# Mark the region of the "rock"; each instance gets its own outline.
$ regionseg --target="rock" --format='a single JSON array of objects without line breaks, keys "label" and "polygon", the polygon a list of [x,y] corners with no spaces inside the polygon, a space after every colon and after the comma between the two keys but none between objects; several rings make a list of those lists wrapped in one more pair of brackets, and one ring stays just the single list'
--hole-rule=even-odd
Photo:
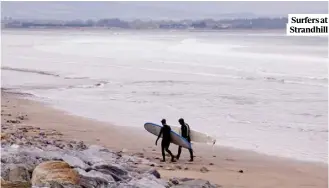
[{"label": "rock", "polygon": [[174,168],[169,166],[167,166],[163,169],[168,170],[174,170]]},{"label": "rock", "polygon": [[17,117],[19,120],[24,120],[26,118],[22,115]]},{"label": "rock", "polygon": [[64,188],[64,186],[59,183],[55,182],[49,182],[49,184],[50,188]]},{"label": "rock", "polygon": [[178,185],[172,186],[172,188],[217,188],[221,186],[214,185],[209,182],[209,181],[198,179],[194,180],[192,180],[183,182]]},{"label": "rock", "polygon": [[77,144],[77,150],[83,150],[87,149],[87,146],[83,143],[85,142],[81,141]]},{"label": "rock", "polygon": [[46,145],[50,145],[52,143],[48,140],[42,140],[41,142],[45,144]]},{"label": "rock", "polygon": [[6,134],[8,133],[3,133],[2,131],[1,136],[1,141],[6,140],[10,138],[10,135]]},{"label": "rock", "polygon": [[96,187],[107,186],[109,182],[110,183],[114,183],[115,182],[114,178],[110,175],[104,174],[100,172],[93,170],[87,172],[81,169],[76,169],[79,174],[80,177],[79,184],[80,185],[84,187]]},{"label": "rock", "polygon": [[73,145],[69,143],[67,144],[66,145],[65,149],[73,149]]},{"label": "rock", "polygon": [[183,168],[179,165],[176,165],[176,169],[181,170]]},{"label": "rock", "polygon": [[94,165],[93,168],[98,169],[105,169],[110,171],[118,175],[127,175],[128,173],[128,172],[116,165],[102,164],[96,164],[98,165]]},{"label": "rock", "polygon": [[129,178],[127,175],[128,175],[128,172],[122,169],[118,166],[106,164],[101,164],[99,165],[95,165],[91,168],[98,170],[97,171],[101,172],[105,174],[111,175],[115,180],[116,181],[121,181],[125,180]]},{"label": "rock", "polygon": [[126,163],[132,163],[137,162],[136,158],[131,156],[125,155],[120,155],[122,156],[118,158],[121,158],[122,161]]},{"label": "rock", "polygon": [[182,182],[191,181],[195,179],[190,178],[182,178],[178,180]]},{"label": "rock", "polygon": [[61,144],[62,143],[57,143],[55,146],[61,149],[64,149],[65,145]]},{"label": "rock", "polygon": [[239,170],[239,173],[244,173],[244,171],[243,170]]},{"label": "rock", "polygon": [[172,185],[178,185],[180,183],[178,179],[174,178],[173,178],[168,181],[170,181]]},{"label": "rock", "polygon": [[111,153],[112,152],[108,149],[103,147],[100,147],[99,150],[101,152]]},{"label": "rock", "polygon": [[6,181],[1,178],[1,188],[31,188],[31,183],[29,182],[14,182]]},{"label": "rock", "polygon": [[80,176],[79,183],[80,186],[84,188],[107,188],[108,186],[108,182],[105,180],[101,178],[95,177]]},{"label": "rock", "polygon": [[50,182],[56,182],[63,185],[64,184],[70,184],[77,185],[79,180],[79,174],[73,169],[65,162],[59,161],[48,161],[40,164],[34,169],[31,182],[33,186],[42,186],[49,185]]},{"label": "rock", "polygon": [[68,142],[73,145],[77,143],[76,141],[73,140],[71,141]]},{"label": "rock", "polygon": [[211,164],[211,166],[215,164],[211,163],[209,163],[210,166]]},{"label": "rock", "polygon": [[51,188],[81,188],[81,186],[79,185],[70,184],[64,183],[62,184],[55,181],[51,181],[49,182],[48,182],[47,186]]},{"label": "rock", "polygon": [[8,178],[9,172],[9,167],[1,161],[1,179],[6,180],[10,179]]},{"label": "rock", "polygon": [[42,136],[46,136],[45,132],[39,132],[39,135]]},{"label": "rock", "polygon": [[205,167],[203,167],[199,170],[203,173],[209,172],[209,170]]},{"label": "rock", "polygon": [[129,182],[117,187],[122,187],[142,188],[164,188],[169,187],[169,185],[166,181],[162,180],[150,175],[151,176],[146,176],[139,179],[134,179]]},{"label": "rock", "polygon": [[9,151],[2,151],[1,156],[1,163],[6,164],[24,164],[25,167],[29,170],[31,170],[35,168],[35,166],[44,161],[42,160],[44,159],[40,159],[35,156],[34,156],[29,153],[21,151],[7,152]]},{"label": "rock", "polygon": [[161,177],[160,173],[155,169],[153,168],[148,171],[146,172],[154,176],[159,179],[161,178]]},{"label": "rock", "polygon": [[15,124],[16,123],[20,123],[20,121],[18,120],[7,120],[7,123],[11,123]]},{"label": "rock", "polygon": [[142,153],[137,153],[133,154],[133,156],[138,156],[136,157],[144,158],[144,154]]},{"label": "rock", "polygon": [[23,182],[29,182],[31,178],[27,168],[23,166],[16,165],[12,165],[9,169],[8,178],[9,181],[14,182],[18,181]]},{"label": "rock", "polygon": [[72,167],[76,168],[80,168],[86,170],[84,169],[90,168],[90,166],[86,164],[80,159],[78,157],[72,156],[65,154],[63,154],[65,155],[61,158]]},{"label": "rock", "polygon": [[27,133],[28,131],[26,127],[20,127],[22,128],[17,128],[24,133]]}]

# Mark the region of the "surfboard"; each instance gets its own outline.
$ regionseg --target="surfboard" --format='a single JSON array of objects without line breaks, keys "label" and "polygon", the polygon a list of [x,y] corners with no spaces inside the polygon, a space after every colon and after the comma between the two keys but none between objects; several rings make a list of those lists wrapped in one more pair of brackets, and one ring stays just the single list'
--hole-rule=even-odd
[{"label": "surfboard", "polygon": [[[181,146],[185,148],[189,149],[191,148],[191,144],[184,138],[177,133],[175,131],[171,130],[171,142],[179,146]],[[152,123],[149,123],[149,122],[144,124],[144,128],[149,132],[156,136],[158,136],[162,127],[163,126]]]},{"label": "surfboard", "polygon": [[[214,144],[216,143],[216,139],[204,133],[200,132],[190,129],[190,136],[191,142],[205,143],[209,143]],[[181,127],[179,126],[171,126],[172,130],[175,132],[179,133],[180,136],[181,134]]]}]

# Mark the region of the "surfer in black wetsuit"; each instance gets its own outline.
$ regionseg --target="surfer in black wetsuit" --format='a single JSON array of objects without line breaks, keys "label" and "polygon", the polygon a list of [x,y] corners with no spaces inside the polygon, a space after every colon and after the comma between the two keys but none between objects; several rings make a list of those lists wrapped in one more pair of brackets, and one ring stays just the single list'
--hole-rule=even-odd
[{"label": "surfer in black wetsuit", "polygon": [[[185,122],[183,118],[181,118],[178,120],[181,126],[181,136],[185,138],[189,143],[191,142],[190,135],[190,128],[188,124],[186,123]],[[188,161],[193,161],[193,150],[191,149],[189,149],[190,156],[190,160]],[[179,159],[181,152],[181,148],[183,147],[179,146],[178,149],[178,153],[176,157],[178,159]]]},{"label": "surfer in black wetsuit", "polygon": [[161,144],[162,154],[163,158],[162,162],[165,162],[165,151],[169,153],[171,157],[171,161],[175,163],[174,156],[169,149],[170,144],[171,140],[170,134],[171,132],[171,128],[170,126],[166,124],[166,120],[164,119],[162,119],[161,122],[163,126],[161,129],[157,139],[155,143],[157,146],[157,143],[162,134],[163,136]]}]

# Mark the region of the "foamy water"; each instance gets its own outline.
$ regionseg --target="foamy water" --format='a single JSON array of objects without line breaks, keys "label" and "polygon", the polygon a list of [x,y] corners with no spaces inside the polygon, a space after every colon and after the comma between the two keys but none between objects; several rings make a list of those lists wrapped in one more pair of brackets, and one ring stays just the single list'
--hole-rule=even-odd
[{"label": "foamy water", "polygon": [[304,160],[327,162],[328,126],[328,117],[327,38],[308,38],[286,37],[280,33],[261,34],[256,33],[156,32],[114,32],[108,31],[88,32],[72,31],[68,32],[52,31],[4,31],[2,35],[2,86],[18,89],[32,93],[56,107],[78,115],[127,126],[143,127],[144,122],[158,122],[165,117],[169,124],[178,124],[177,119],[183,116],[193,129],[215,136],[219,145],[252,150],[267,154]]}]

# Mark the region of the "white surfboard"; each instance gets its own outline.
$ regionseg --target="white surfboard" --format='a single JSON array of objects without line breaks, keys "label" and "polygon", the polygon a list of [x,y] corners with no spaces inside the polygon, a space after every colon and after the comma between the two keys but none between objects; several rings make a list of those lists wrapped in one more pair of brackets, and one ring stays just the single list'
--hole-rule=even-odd
[{"label": "white surfboard", "polygon": [[[179,134],[172,130],[171,131],[171,142],[175,144],[183,147],[189,149],[191,148],[191,144],[184,138],[179,135]],[[145,129],[149,132],[155,135],[156,136],[158,136],[162,127],[162,126],[152,123],[145,123],[144,126]]]},{"label": "white surfboard", "polygon": [[[204,133],[200,132],[190,129],[190,136],[191,142],[206,143],[208,143],[215,144],[216,140],[216,139]],[[171,126],[172,130],[175,132],[179,133],[181,136],[181,127],[179,126]]]}]

